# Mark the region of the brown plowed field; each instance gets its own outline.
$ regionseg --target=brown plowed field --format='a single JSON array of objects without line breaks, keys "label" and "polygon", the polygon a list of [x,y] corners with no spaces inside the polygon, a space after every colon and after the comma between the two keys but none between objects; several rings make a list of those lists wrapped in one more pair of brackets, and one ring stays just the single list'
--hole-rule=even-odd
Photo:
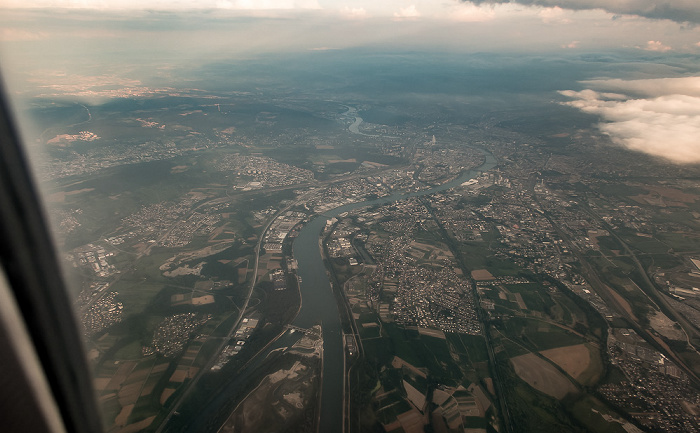
[{"label": "brown plowed field", "polygon": [[558,365],[572,377],[578,381],[583,372],[589,367],[591,360],[590,350],[583,344],[579,344],[577,345],[569,346],[546,350],[539,352],[544,356]]},{"label": "brown plowed field", "polygon": [[569,393],[576,391],[576,387],[561,373],[551,364],[532,353],[511,358],[516,374],[534,388],[557,399],[561,399]]}]

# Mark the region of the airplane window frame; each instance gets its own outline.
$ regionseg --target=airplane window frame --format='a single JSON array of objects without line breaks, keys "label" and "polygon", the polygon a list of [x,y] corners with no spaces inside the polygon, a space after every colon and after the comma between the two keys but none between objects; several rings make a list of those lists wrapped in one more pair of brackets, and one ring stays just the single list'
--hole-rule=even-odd
[{"label": "airplane window frame", "polygon": [[[0,88],[0,240],[0,263],[19,311],[20,319],[28,331],[29,341],[13,341],[15,347],[29,344],[37,356],[51,395],[35,395],[47,391],[33,386],[31,381],[16,377],[12,388],[3,389],[3,400],[11,400],[13,396],[35,398],[36,408],[42,409],[41,399],[48,398],[54,401],[66,432],[97,433],[103,430],[100,414],[94,395],[91,378],[77,324],[64,282],[53,241],[48,228],[46,218],[11,109],[4,84]],[[22,411],[6,406],[1,410],[11,429],[11,421],[26,417],[43,417],[45,431],[56,432],[56,426],[51,424],[51,413],[33,414],[29,407]],[[16,350],[11,350],[19,365],[22,366],[21,354]],[[2,334],[13,340],[22,336],[6,334],[9,328]]]}]

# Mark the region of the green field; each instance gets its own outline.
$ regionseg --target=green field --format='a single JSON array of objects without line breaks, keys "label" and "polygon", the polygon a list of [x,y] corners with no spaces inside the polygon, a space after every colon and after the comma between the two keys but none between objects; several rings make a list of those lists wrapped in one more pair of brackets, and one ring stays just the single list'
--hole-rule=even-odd
[{"label": "green field", "polygon": [[484,338],[481,336],[476,336],[460,334],[448,333],[447,336],[447,342],[457,355],[459,355],[461,360],[464,359],[468,359],[471,364],[489,361],[488,358],[487,350]]},{"label": "green field", "polygon": [[590,431],[598,433],[624,433],[627,431],[617,422],[607,422],[601,415],[609,415],[614,417],[620,419],[619,415],[614,412],[608,407],[592,396],[587,395],[573,403],[570,409],[574,418],[585,426]]}]

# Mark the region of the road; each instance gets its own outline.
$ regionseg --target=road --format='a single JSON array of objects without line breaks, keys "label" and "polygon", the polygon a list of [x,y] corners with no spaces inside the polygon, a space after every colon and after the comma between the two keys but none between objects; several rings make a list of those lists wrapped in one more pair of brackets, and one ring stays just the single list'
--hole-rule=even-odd
[{"label": "road", "polygon": [[[700,338],[700,333],[680,314],[676,312],[674,308],[670,305],[662,292],[660,292],[635,254],[628,245],[605,220],[592,210],[589,210],[589,214],[595,217],[601,221],[606,229],[623,247],[627,256],[631,258],[635,264],[639,273],[642,277],[647,287],[651,290],[654,297],[661,305],[661,310],[669,313],[672,319],[680,324],[688,339],[688,343],[692,346],[689,340]],[[650,296],[645,292],[648,298]],[[650,301],[654,302],[651,298]],[[658,303],[656,306],[659,307]]]},{"label": "road", "polygon": [[269,220],[261,232],[254,250],[255,259],[253,269],[253,273],[246,297],[237,319],[230,329],[225,338],[223,338],[219,346],[207,363],[188,384],[184,385],[186,389],[177,399],[171,408],[167,416],[156,431],[158,433],[162,432],[172,417],[177,411],[189,395],[196,384],[203,375],[210,370],[211,366],[215,363],[219,355],[239,326],[249,305],[252,294],[257,283],[260,251],[264,237],[270,227],[277,217],[291,208],[308,199],[313,192],[307,192],[296,199],[290,204],[276,212]]},{"label": "road", "polygon": [[[636,265],[638,273],[642,276],[645,284],[652,293],[655,299],[661,304],[661,309],[643,289],[639,288],[656,307],[661,311],[667,314],[680,325],[686,336],[686,340],[690,347],[694,347],[691,342],[691,338],[693,339],[698,338],[699,335],[696,329],[680,314],[669,304],[663,293],[660,292],[654,283],[650,278],[636,255],[625,242],[606,221],[593,211],[589,209],[589,214],[597,218],[614,238],[622,245],[628,257],[630,257]],[[655,335],[648,333],[648,336],[654,340],[657,344],[662,346],[668,353],[690,377],[694,378],[696,383],[700,383],[700,379],[690,367],[673,350],[668,347],[665,342]]]},{"label": "road", "polygon": [[[501,420],[503,421],[504,433],[510,433],[514,431],[512,417],[505,398],[507,393],[502,380],[498,374],[498,367],[492,341],[488,314],[484,312],[481,306],[480,297],[476,285],[476,283],[472,282],[472,292],[475,302],[475,307],[479,321],[482,325],[482,334],[485,340],[490,365],[494,383],[497,390],[497,398]],[[461,250],[457,247],[445,228],[442,223],[439,217],[435,214],[435,210],[427,200],[421,199],[422,203],[430,213],[433,219],[440,229],[442,235],[455,258],[464,275],[469,275],[469,271],[464,264],[466,263],[462,256]]]},{"label": "road", "polygon": [[[165,418],[156,431],[158,433],[163,432],[169,422],[190,394],[202,376],[209,370],[216,360],[228,341],[240,324],[248,308],[249,304],[254,288],[257,283],[257,276],[258,272],[260,251],[265,234],[278,216],[292,208],[306,203],[311,197],[317,193],[319,188],[326,186],[359,178],[366,177],[368,173],[362,173],[337,177],[331,180],[316,184],[317,188],[299,195],[283,208],[277,211],[269,220],[261,232],[254,249],[255,261],[253,268],[253,274],[244,303],[240,310],[238,318],[227,334],[228,338],[224,338],[219,345],[217,349],[205,365],[188,384],[183,385],[185,389],[176,399]],[[300,185],[279,187],[279,190],[288,189],[297,189],[301,187]],[[222,198],[217,198],[198,205],[193,210],[203,206],[204,204],[222,200]],[[173,227],[171,227],[159,240],[163,239],[169,234]],[[265,193],[276,189],[266,189]],[[261,191],[252,191],[252,193],[258,193]],[[381,173],[384,169],[376,172]]]},{"label": "road", "polygon": [[[601,298],[611,307],[632,324],[637,333],[645,339],[654,348],[674,360],[682,370],[697,382],[699,381],[694,371],[672,350],[666,344],[647,329],[639,324],[639,320],[633,313],[629,307],[622,304],[625,300],[603,281],[595,268],[579,250],[575,244],[552,216],[544,210],[544,216],[550,223],[559,236],[566,244],[581,266],[581,272],[586,280]],[[644,278],[655,288],[649,279],[641,264],[626,244],[600,216],[590,210],[587,212],[597,220],[620,242],[627,253],[635,262]],[[538,196],[534,191],[534,181],[529,184],[531,194],[540,208],[544,209],[539,200]]]}]

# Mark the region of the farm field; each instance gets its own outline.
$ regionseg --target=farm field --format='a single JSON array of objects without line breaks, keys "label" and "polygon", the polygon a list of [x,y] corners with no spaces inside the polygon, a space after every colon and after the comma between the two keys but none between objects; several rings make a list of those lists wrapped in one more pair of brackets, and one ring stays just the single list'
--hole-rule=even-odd
[{"label": "farm field", "polygon": [[549,363],[534,354],[530,353],[529,354],[521,355],[511,359],[514,368],[517,375],[531,386],[536,389],[548,395],[562,400],[567,394],[576,392],[576,388],[565,376]]},{"label": "farm field", "polygon": [[587,344],[576,345],[541,351],[540,354],[544,356],[559,366],[570,376],[583,385],[590,385],[596,383],[602,374],[603,368],[599,353],[597,349]]}]

